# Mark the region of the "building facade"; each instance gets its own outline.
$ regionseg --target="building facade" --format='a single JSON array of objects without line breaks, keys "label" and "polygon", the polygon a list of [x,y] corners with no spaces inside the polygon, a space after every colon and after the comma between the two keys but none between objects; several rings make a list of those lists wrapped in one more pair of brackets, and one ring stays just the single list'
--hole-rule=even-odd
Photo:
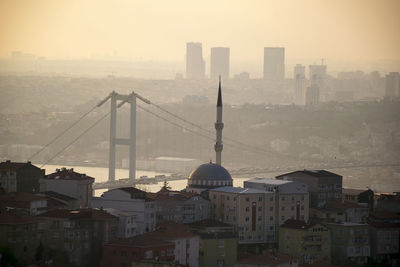
[{"label": "building facade", "polygon": [[239,244],[270,243],[274,243],[277,241],[276,236],[277,232],[276,223],[276,198],[274,193],[252,188],[226,187],[221,187],[209,190],[209,196],[212,206],[212,218],[227,224],[234,226],[234,230],[237,234]]},{"label": "building facade", "polygon": [[226,47],[213,47],[212,49],[211,47],[210,66],[210,78],[213,79],[218,79],[219,75],[224,80],[229,79],[230,57],[230,48]]},{"label": "building facade", "polygon": [[279,252],[293,256],[300,264],[326,263],[329,264],[331,261],[331,237],[329,228],[319,223],[316,224],[312,223],[308,224],[302,221],[294,220],[287,220],[284,224],[280,226],[279,233]]},{"label": "building facade", "polygon": [[78,204],[80,208],[87,208],[91,207],[91,201],[93,192],[92,185],[95,179],[84,174],[78,173],[71,169],[62,168],[55,170],[57,171],[46,176],[40,180],[40,192],[52,191],[72,197],[76,199]]},{"label": "building facade", "polygon": [[322,170],[302,170],[280,175],[276,177],[277,179],[295,181],[304,183],[308,185],[308,189],[310,194],[310,207],[315,208],[324,207],[327,203],[335,201],[340,201],[342,197],[342,182],[343,178],[339,175],[328,171]]},{"label": "building facade", "polygon": [[285,76],[285,48],[281,47],[264,47],[264,64],[263,75],[264,79],[269,80],[284,80]]},{"label": "building facade", "polygon": [[186,78],[189,79],[204,79],[205,77],[205,62],[203,58],[202,51],[202,43],[197,43],[191,42],[186,44]]}]

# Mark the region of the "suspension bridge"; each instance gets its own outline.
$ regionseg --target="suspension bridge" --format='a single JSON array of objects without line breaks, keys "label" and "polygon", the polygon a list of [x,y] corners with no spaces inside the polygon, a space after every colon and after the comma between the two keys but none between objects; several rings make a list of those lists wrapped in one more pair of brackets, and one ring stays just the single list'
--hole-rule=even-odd
[{"label": "suspension bridge", "polygon": [[[96,105],[90,109],[52,139],[28,159],[30,161],[50,146],[62,138],[82,121],[96,110],[101,108],[106,102],[110,101],[110,110],[101,115],[90,125],[43,163],[41,168],[48,164],[72,146],[83,136],[109,117],[109,122],[108,181],[94,184],[94,189],[99,189],[112,188],[137,184],[159,183],[157,182],[188,179],[184,174],[176,174],[167,176],[163,175],[159,175],[155,177],[145,177],[136,178],[137,145],[147,145],[137,143],[137,131],[141,129],[137,126],[138,114],[144,113],[161,123],[162,122],[191,135],[202,139],[211,145],[215,140],[215,131],[204,127],[199,124],[189,120],[155,103],[133,91],[129,94],[119,94],[113,91]],[[278,172],[282,173],[306,168],[311,169],[365,168],[370,167],[381,167],[400,166],[399,162],[376,162],[374,163],[315,164],[304,166],[299,165],[295,166],[289,166],[262,168],[251,168],[233,169],[229,172],[234,176],[264,174]],[[224,135],[224,141],[225,147],[249,154],[250,153],[265,157],[283,157],[279,153],[261,148]],[[115,168],[116,170],[116,150],[117,146],[127,146],[129,150],[129,177],[118,177],[121,179],[116,179]],[[130,104],[129,118],[129,134],[128,138],[121,138],[117,136],[117,111],[126,104]],[[158,131],[155,134],[161,135],[166,134],[162,131]],[[170,149],[175,149],[176,144],[172,144]],[[291,156],[285,155],[286,158]]]}]

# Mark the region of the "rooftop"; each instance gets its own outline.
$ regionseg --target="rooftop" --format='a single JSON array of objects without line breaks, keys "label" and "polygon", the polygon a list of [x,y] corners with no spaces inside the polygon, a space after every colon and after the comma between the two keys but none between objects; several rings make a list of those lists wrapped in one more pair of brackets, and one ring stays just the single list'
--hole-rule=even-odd
[{"label": "rooftop", "polygon": [[2,162],[0,164],[0,171],[15,171],[25,166],[29,165],[34,167],[35,168],[39,169],[39,168],[33,165],[32,165],[30,161],[26,162],[11,162],[10,160],[6,160],[8,161]]},{"label": "rooftop", "polygon": [[75,219],[87,219],[100,220],[104,220],[115,219],[116,217],[107,213],[106,211],[95,209],[81,209],[75,210],[55,209],[57,210],[52,210],[42,214],[41,214],[37,216],[46,217],[56,218]]},{"label": "rooftop", "polygon": [[94,182],[95,179],[92,177],[88,176],[85,174],[74,172],[73,168],[69,169],[65,168],[60,168],[62,169],[56,169],[56,172],[50,174],[45,176],[45,179],[60,180],[89,180],[93,182]]},{"label": "rooftop", "polygon": [[363,192],[367,191],[368,189],[367,190],[363,189],[359,189],[347,188],[343,188],[342,190],[342,194],[353,195],[358,195]]},{"label": "rooftop", "polygon": [[267,253],[257,255],[251,254],[246,255],[243,257],[238,259],[237,262],[240,264],[246,264],[258,266],[258,265],[263,266],[269,265],[274,266],[275,266],[293,261],[292,257],[288,255],[279,253],[265,252]]},{"label": "rooftop", "polygon": [[400,228],[400,223],[396,223],[380,222],[370,222],[368,223],[371,227],[378,228]]},{"label": "rooftop", "polygon": [[41,192],[38,194],[42,195],[42,194],[50,198],[53,198],[65,201],[72,201],[77,199],[57,192],[51,191],[44,191],[46,192]]},{"label": "rooftop", "polygon": [[282,180],[271,178],[254,178],[246,181],[247,182],[255,183],[268,184],[278,185],[290,183],[294,183],[292,182],[294,181]]},{"label": "rooftop", "polygon": [[304,230],[309,228],[314,225],[316,224],[312,223],[308,224],[306,222],[298,220],[291,219],[287,219],[280,227],[287,228],[295,229],[299,229]]},{"label": "rooftop", "polygon": [[280,177],[293,175],[300,174],[304,174],[306,175],[315,177],[320,178],[335,176],[336,177],[343,177],[339,175],[325,170],[302,170],[300,171],[296,171],[276,176],[277,178]]},{"label": "rooftop", "polygon": [[0,224],[5,225],[25,224],[28,223],[35,223],[41,220],[37,217],[35,217],[24,215],[20,215],[8,213],[2,213],[4,212],[0,213]]},{"label": "rooftop", "polygon": [[226,186],[224,187],[220,187],[213,189],[209,190],[211,191],[222,192],[231,193],[246,194],[269,193],[274,194],[271,192],[267,192],[263,190],[255,189],[251,188],[247,188],[235,187]]},{"label": "rooftop", "polygon": [[27,193],[21,192],[14,192],[12,193],[1,194],[0,197],[0,206],[7,206],[15,208],[25,208],[29,209],[30,207],[30,203],[33,201],[45,201],[46,197],[34,195],[34,194]]}]

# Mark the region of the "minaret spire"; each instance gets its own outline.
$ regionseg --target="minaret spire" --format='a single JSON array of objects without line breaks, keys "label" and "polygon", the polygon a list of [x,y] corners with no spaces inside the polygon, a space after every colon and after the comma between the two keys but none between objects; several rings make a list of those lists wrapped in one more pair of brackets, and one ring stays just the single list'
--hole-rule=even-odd
[{"label": "minaret spire", "polygon": [[219,86],[218,90],[217,109],[217,120],[215,124],[216,134],[216,142],[214,148],[215,148],[216,156],[216,163],[217,165],[221,165],[221,154],[223,149],[222,138],[222,130],[224,126],[223,122],[222,121],[222,102],[221,81],[221,76],[219,76]]}]

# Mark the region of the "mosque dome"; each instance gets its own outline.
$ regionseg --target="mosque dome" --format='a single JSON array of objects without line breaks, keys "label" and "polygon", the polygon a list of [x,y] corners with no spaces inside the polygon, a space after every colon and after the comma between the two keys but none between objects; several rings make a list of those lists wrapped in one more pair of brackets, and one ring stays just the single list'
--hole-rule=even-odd
[{"label": "mosque dome", "polygon": [[232,186],[233,182],[232,178],[228,171],[223,167],[219,165],[212,163],[207,163],[201,165],[194,170],[192,172],[189,177],[188,183],[188,187],[195,188],[203,188],[207,189],[210,188],[214,188],[224,186]]}]

